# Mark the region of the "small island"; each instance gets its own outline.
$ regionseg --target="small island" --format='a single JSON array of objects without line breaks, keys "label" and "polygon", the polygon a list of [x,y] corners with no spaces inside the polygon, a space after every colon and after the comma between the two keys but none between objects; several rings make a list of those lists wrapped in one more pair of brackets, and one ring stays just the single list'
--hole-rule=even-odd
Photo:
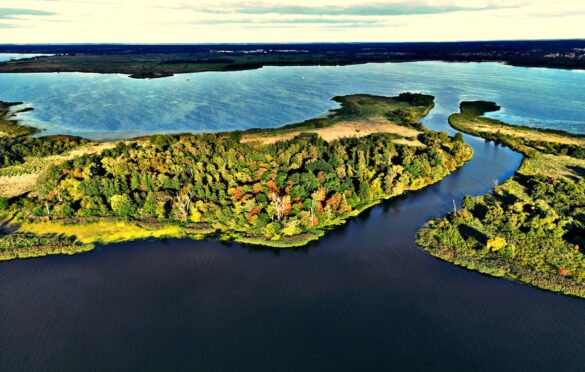
[{"label": "small island", "polygon": [[421,94],[403,93],[396,97],[353,95],[333,98],[341,105],[327,116],[275,129],[262,129],[225,133],[158,135],[122,141],[100,143],[77,137],[59,136],[33,137],[21,134],[10,110],[3,111],[4,119],[16,126],[3,138],[0,169],[0,216],[3,221],[0,239],[0,260],[58,254],[69,254],[91,250],[96,243],[108,243],[148,238],[213,238],[278,248],[299,247],[317,239],[327,231],[381,201],[436,183],[460,167],[472,157],[472,150],[459,136],[451,137],[428,129],[418,122],[434,107],[434,97]]},{"label": "small island", "polygon": [[585,172],[585,137],[560,131],[538,129],[511,125],[482,116],[487,112],[500,110],[494,102],[477,101],[461,103],[461,113],[450,115],[450,124],[460,131],[508,146],[524,155],[523,163],[514,176],[501,185],[495,185],[493,193],[483,196],[465,196],[461,209],[446,216],[432,220],[419,232],[417,242],[421,247],[434,256],[457,265],[489,275],[508,278],[547,290],[585,298]]}]

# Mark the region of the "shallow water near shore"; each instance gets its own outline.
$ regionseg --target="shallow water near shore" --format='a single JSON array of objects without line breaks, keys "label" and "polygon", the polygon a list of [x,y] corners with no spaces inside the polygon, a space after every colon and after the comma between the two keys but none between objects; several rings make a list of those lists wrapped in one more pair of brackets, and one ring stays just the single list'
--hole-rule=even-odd
[{"label": "shallow water near shore", "polygon": [[[376,206],[302,250],[271,250],[214,241],[173,240],[132,242],[101,247],[90,253],[67,257],[51,257],[0,263],[0,370],[155,370],[172,369],[212,371],[256,370],[261,371],[452,370],[535,370],[580,369],[585,361],[585,300],[544,292],[523,285],[470,272],[431,257],[414,244],[415,233],[428,219],[445,213],[466,194],[480,195],[490,191],[494,180],[504,181],[515,172],[522,157],[507,148],[465,135],[465,140],[474,147],[475,157],[461,169],[434,186]],[[437,106],[423,122],[432,129],[454,132],[447,124],[447,115],[457,109],[459,99],[493,99],[483,91],[461,96],[456,87],[446,86],[430,91],[437,96]],[[541,117],[550,123],[565,120],[567,112],[558,108]],[[384,86],[389,92],[418,89],[423,81],[414,87]],[[292,94],[289,104],[303,106]],[[541,108],[523,107],[526,112],[537,113]],[[375,87],[364,92],[379,93]],[[538,69],[535,74],[549,72]]]}]

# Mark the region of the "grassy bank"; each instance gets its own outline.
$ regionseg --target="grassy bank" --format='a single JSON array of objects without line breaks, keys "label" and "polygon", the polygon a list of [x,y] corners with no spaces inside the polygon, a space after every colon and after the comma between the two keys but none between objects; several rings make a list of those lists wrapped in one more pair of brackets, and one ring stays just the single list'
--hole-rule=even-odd
[{"label": "grassy bank", "polygon": [[461,131],[501,143],[525,155],[522,165],[513,177],[502,184],[495,187],[493,193],[478,197],[465,196],[461,210],[431,221],[419,231],[417,243],[432,255],[463,267],[490,275],[512,279],[540,288],[570,295],[585,297],[585,189],[585,161],[584,157],[585,141],[584,137],[559,131],[543,130],[514,126],[481,116],[487,111],[498,110],[497,106],[484,102],[471,102],[462,104],[462,112],[449,117],[451,125]]},{"label": "grassy bank", "polygon": [[52,255],[68,255],[90,251],[94,249],[94,245],[81,242],[74,238],[60,236],[53,233],[47,234],[37,234],[18,232],[7,235],[0,235],[0,261],[5,261],[20,258],[28,258]]},{"label": "grassy bank", "polygon": [[[438,182],[471,158],[472,150],[460,140],[427,129],[417,122],[433,108],[433,96],[406,93],[396,97],[358,95],[335,98],[342,106],[326,117],[276,129],[214,134],[157,135],[136,140],[105,144],[83,143],[63,154],[23,158],[21,163],[0,168],[0,181],[23,176],[22,172],[34,169],[36,176],[25,191],[0,200],[0,211],[13,217],[10,226],[23,234],[63,237],[84,245],[163,237],[217,238],[278,248],[299,247],[315,240],[353,216],[385,199]],[[334,137],[323,136],[322,128]],[[355,132],[346,131],[349,122]]]}]

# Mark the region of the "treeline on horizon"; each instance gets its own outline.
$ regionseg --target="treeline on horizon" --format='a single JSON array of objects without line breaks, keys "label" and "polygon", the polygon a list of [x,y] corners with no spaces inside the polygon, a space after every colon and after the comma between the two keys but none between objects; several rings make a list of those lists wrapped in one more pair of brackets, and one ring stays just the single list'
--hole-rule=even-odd
[{"label": "treeline on horizon", "polygon": [[501,52],[505,51],[512,52],[530,51],[536,49],[546,52],[559,51],[571,51],[577,48],[585,48],[585,39],[563,39],[561,40],[515,40],[432,42],[364,42],[346,43],[326,42],[304,43],[219,43],[197,44],[126,44],[122,43],[86,44],[16,44],[4,43],[0,44],[0,53],[88,53],[93,54],[138,53],[202,53],[217,50],[247,51],[256,49],[277,50],[295,49],[314,53],[327,51],[355,53],[374,48],[381,50],[428,54],[464,52]]},{"label": "treeline on horizon", "polygon": [[450,62],[501,62],[516,66],[527,66],[574,69],[585,69],[585,40],[529,40],[522,41],[418,42],[388,43],[324,43],[254,44],[161,44],[155,45],[141,44],[43,44],[25,45],[0,44],[0,53],[37,53],[54,55],[0,63],[0,71],[4,73],[31,72],[77,72],[122,73],[135,78],[158,78],[170,76],[177,73],[187,73],[209,71],[228,71],[253,69],[270,66],[346,65],[373,62],[443,61]]}]

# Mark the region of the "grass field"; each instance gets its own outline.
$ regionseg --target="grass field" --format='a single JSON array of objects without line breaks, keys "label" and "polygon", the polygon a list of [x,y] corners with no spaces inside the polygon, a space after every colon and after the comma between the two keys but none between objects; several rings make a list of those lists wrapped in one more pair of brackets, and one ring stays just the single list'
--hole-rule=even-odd
[{"label": "grass field", "polygon": [[566,155],[561,152],[557,153],[549,153],[547,145],[567,145],[573,148],[585,149],[585,137],[559,131],[532,128],[510,125],[497,120],[473,115],[466,115],[459,113],[450,116],[449,121],[453,127],[466,133],[494,140],[509,146],[526,155],[518,174],[527,175],[544,175],[552,177],[564,177],[573,179],[583,177],[585,170],[585,159]]},{"label": "grass field", "polygon": [[177,225],[167,225],[155,228],[151,228],[124,221],[100,221],[96,222],[79,224],[66,224],[61,222],[27,223],[21,224],[18,230],[19,232],[32,233],[39,235],[53,234],[76,238],[80,242],[85,244],[98,243],[110,243],[149,238],[154,238],[173,237],[177,238],[186,236],[183,229]]},{"label": "grass field", "polygon": [[75,158],[85,154],[96,154],[115,146],[116,142],[106,142],[104,143],[91,143],[83,145],[64,154],[44,157],[29,157],[24,163],[8,167],[0,168],[0,196],[7,197],[14,197],[33,191],[39,179],[43,173],[52,166]]}]

